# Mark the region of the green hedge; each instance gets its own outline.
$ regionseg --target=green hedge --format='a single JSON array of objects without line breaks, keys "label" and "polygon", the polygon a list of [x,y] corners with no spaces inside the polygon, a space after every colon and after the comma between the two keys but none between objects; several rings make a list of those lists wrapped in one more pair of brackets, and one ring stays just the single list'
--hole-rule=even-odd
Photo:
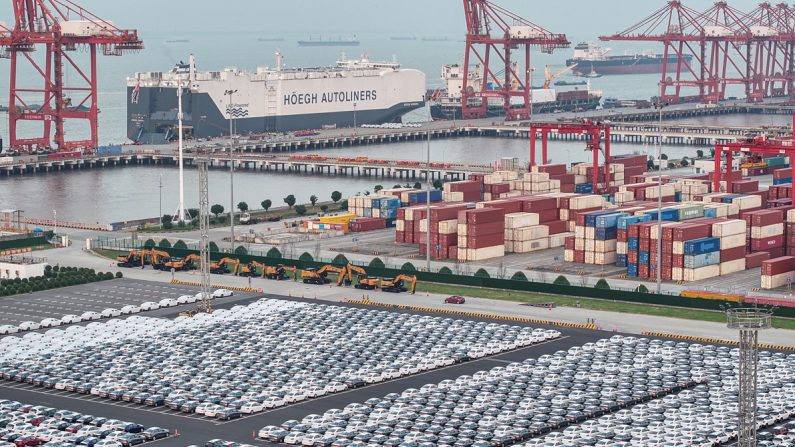
[{"label": "green hedge", "polygon": [[47,240],[46,236],[39,236],[37,237],[28,237],[28,238],[0,241],[0,250],[11,250],[15,249],[42,246],[47,244]]},{"label": "green hedge", "polygon": [[92,269],[84,268],[70,267],[46,266],[45,271],[43,276],[34,277],[22,279],[18,278],[0,280],[0,296],[8,296],[75,285],[114,279],[114,277],[121,278],[119,271],[115,276],[110,272],[96,272]]}]

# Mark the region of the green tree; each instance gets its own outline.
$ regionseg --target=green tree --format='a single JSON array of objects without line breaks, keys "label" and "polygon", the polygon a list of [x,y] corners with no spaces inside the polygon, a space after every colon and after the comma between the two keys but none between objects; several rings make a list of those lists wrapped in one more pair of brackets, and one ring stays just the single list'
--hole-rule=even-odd
[{"label": "green tree", "polygon": [[164,225],[167,223],[171,223],[173,217],[172,215],[164,214],[161,218],[160,220],[163,225]]},{"label": "green tree", "polygon": [[597,289],[610,290],[610,286],[607,281],[603,278],[602,278],[597,281],[597,282],[594,287],[595,288]]},{"label": "green tree", "polygon": [[488,272],[485,269],[481,268],[477,270],[473,276],[475,277],[482,278],[490,278],[490,276]]},{"label": "green tree", "polygon": [[249,207],[247,203],[242,201],[237,204],[237,208],[242,212],[244,213],[248,211]]},{"label": "green tree", "polygon": [[187,249],[187,247],[186,243],[182,240],[181,239],[174,243],[173,248],[178,249]]},{"label": "green tree", "polygon": [[332,264],[338,266],[346,266],[349,262],[347,258],[342,254],[338,254],[332,261]]},{"label": "green tree", "polygon": [[171,243],[165,238],[164,238],[158,243],[158,247],[163,248],[171,248]]},{"label": "green tree", "polygon": [[209,252],[217,252],[219,251],[219,247],[218,246],[215,242],[211,241],[210,241],[208,245],[208,248]]},{"label": "green tree", "polygon": [[306,262],[313,262],[314,260],[313,256],[309,253],[307,252],[303,252],[299,257],[299,261]]},{"label": "green tree", "polygon": [[213,204],[210,209],[211,213],[215,215],[216,219],[218,215],[223,213],[225,209],[222,205],[218,204]]},{"label": "green tree", "polygon": [[565,276],[561,275],[560,274],[553,282],[554,285],[562,285],[566,286],[570,285],[569,281],[568,280]]},{"label": "green tree", "polygon": [[704,157],[704,153],[703,150],[699,149],[696,151],[697,157],[697,158],[702,159]]},{"label": "green tree", "polygon": [[187,210],[191,220],[196,219],[199,215],[199,209],[195,208],[190,208]]},{"label": "green tree", "polygon": [[422,187],[422,186],[421,182],[415,182],[413,186],[414,189],[421,189]]},{"label": "green tree", "polygon": [[376,194],[382,190],[384,189],[382,185],[379,184],[374,186],[373,190]]},{"label": "green tree", "polygon": [[243,246],[239,246],[234,250],[234,254],[239,255],[246,255],[248,254],[247,249]]},{"label": "green tree", "polygon": [[304,205],[296,205],[295,208],[296,213],[300,216],[302,216],[306,214],[307,212],[307,207]]},{"label": "green tree", "polygon": [[443,182],[441,179],[437,179],[433,181],[433,185],[434,189],[439,190],[443,189]]},{"label": "green tree", "polygon": [[272,247],[266,254],[267,259],[268,258],[275,259],[279,259],[283,258],[281,253],[276,247]]},{"label": "green tree", "polygon": [[261,203],[262,208],[267,212],[272,205],[272,201],[269,199],[265,199],[267,200],[263,200]]},{"label": "green tree", "polygon": [[689,160],[685,157],[683,157],[681,161],[681,166],[686,167],[690,165]]},{"label": "green tree", "polygon": [[521,271],[517,271],[511,278],[511,280],[518,281],[527,281],[527,279],[526,275],[522,272]]},{"label": "green tree", "polygon": [[375,257],[369,262],[368,266],[374,268],[385,268],[385,264],[384,263],[379,257]]},{"label": "green tree", "polygon": [[186,225],[185,221],[181,221],[183,220],[179,221],[178,222],[177,227],[181,229],[186,227]]},{"label": "green tree", "polygon": [[649,293],[649,291],[647,287],[645,285],[641,284],[633,290],[638,293]]},{"label": "green tree", "polygon": [[405,272],[416,272],[416,267],[410,262],[406,262],[401,266],[401,270]]},{"label": "green tree", "polygon": [[370,195],[370,191],[369,190],[365,190],[364,192],[364,196],[368,196]]},{"label": "green tree", "polygon": [[342,198],[342,194],[338,191],[337,192],[336,190],[331,193],[331,198],[334,203],[337,203]]},{"label": "green tree", "polygon": [[309,200],[310,200],[311,205],[314,207],[316,204],[318,200],[318,197],[315,195],[311,195]]},{"label": "green tree", "polygon": [[667,154],[663,153],[660,156],[661,159],[664,160],[668,160],[668,158]]},{"label": "green tree", "polygon": [[[144,248],[150,249],[154,247],[155,247],[156,243],[153,239],[150,238],[146,240],[144,244]],[[56,271],[57,273],[57,269],[53,271]]]},{"label": "green tree", "polygon": [[447,275],[451,275],[452,274],[452,270],[445,266],[443,266],[443,267],[439,269],[438,273],[441,274]]},{"label": "green tree", "polygon": [[284,203],[288,205],[288,208],[292,209],[293,205],[296,203],[296,199],[294,195],[291,194],[289,195],[283,199]]},{"label": "green tree", "polygon": [[399,184],[395,184],[394,186],[393,184],[393,189],[401,188],[403,187]]},{"label": "green tree", "polygon": [[339,203],[341,204],[339,205],[341,210],[347,210],[348,208],[348,200],[346,199]]},{"label": "green tree", "polygon": [[328,205],[324,204],[320,206],[321,211],[324,213],[326,213],[327,212],[329,208]]},{"label": "green tree", "polygon": [[652,159],[648,159],[650,160],[647,160],[647,170],[651,170],[655,168],[655,163]]}]

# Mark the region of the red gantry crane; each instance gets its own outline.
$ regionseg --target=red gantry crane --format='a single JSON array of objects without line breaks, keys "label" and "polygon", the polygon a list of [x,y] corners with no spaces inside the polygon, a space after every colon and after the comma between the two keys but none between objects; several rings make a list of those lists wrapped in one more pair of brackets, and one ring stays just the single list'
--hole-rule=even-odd
[{"label": "red gantry crane", "polygon": [[[461,94],[463,119],[487,117],[488,98],[501,98],[506,120],[529,119],[531,110],[530,93],[532,89],[530,78],[531,70],[530,47],[540,47],[542,52],[551,53],[554,49],[568,47],[570,43],[564,34],[555,34],[487,0],[463,0],[467,30],[464,63],[463,86]],[[483,67],[483,76],[478,81],[481,85],[470,85],[470,70],[475,70],[470,63],[477,63]],[[513,62],[513,51],[524,55],[524,64],[519,64]]]},{"label": "red gantry crane", "polygon": [[795,100],[795,13],[785,2],[774,6],[769,3],[764,2],[744,17],[752,35],[748,45],[749,58],[756,69],[756,76],[751,79],[748,97],[756,101],[766,97],[789,97]]},{"label": "red gantry crane", "polygon": [[[13,0],[14,26],[0,29],[0,44],[2,56],[10,59],[9,134],[11,148],[23,152],[41,149],[55,149],[59,152],[81,150],[89,154],[98,144],[97,52],[110,56],[119,56],[126,52],[144,48],[136,30],[119,28],[81,7],[70,0]],[[88,120],[90,139],[67,141],[65,133],[66,120]],[[41,122],[43,128],[40,136],[25,138],[19,136],[19,125],[23,122]],[[88,56],[88,68],[81,68],[76,55],[78,50]],[[43,61],[34,59],[34,51],[43,47]]]}]

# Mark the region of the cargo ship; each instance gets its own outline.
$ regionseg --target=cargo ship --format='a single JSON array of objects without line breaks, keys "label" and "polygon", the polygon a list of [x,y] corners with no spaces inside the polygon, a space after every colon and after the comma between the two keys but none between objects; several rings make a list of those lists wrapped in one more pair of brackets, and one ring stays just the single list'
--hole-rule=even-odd
[{"label": "cargo ship", "polygon": [[[593,77],[593,74],[605,75],[661,73],[663,64],[666,59],[664,55],[657,53],[628,53],[624,55],[616,56],[607,55],[612,49],[589,43],[584,42],[575,45],[573,57],[566,61],[567,67],[577,64],[571,71],[576,75]],[[675,55],[667,55],[667,65],[674,66],[679,62],[679,57]],[[692,59],[692,55],[687,55],[682,59],[689,64]]]},{"label": "cargo ship", "polygon": [[[231,68],[202,72],[198,71],[192,54],[188,63],[179,62],[170,72],[141,72],[127,79],[127,135],[130,140],[141,143],[165,143],[177,137],[178,87],[182,87],[183,121],[183,135],[187,138],[210,138],[228,134],[229,120],[233,119],[238,134],[278,132],[394,122],[410,111],[425,106],[425,75],[419,70],[402,68],[398,62],[375,62],[365,58],[354,60],[343,59],[328,67],[304,68],[286,68],[281,53],[276,53],[275,68],[259,67],[253,72]],[[227,90],[234,90],[230,104]]]},{"label": "cargo ship", "polygon": [[[559,91],[548,88],[533,88],[530,97],[534,113],[552,113],[568,111],[577,111],[594,110],[599,106],[602,96],[602,91],[591,89],[586,81],[586,88],[567,91]],[[445,87],[428,92],[431,115],[434,120],[461,119],[461,94],[464,72],[463,67],[457,64],[443,66],[441,77]],[[504,116],[504,103],[501,97],[487,97],[488,104],[487,109],[488,116]],[[468,88],[477,88],[482,85],[483,77],[482,67],[478,65],[469,74]],[[473,98],[473,101],[481,101],[481,98]],[[512,104],[519,107],[523,104]],[[520,100],[523,98],[514,98]]]},{"label": "cargo ship", "polygon": [[299,40],[298,43],[299,46],[359,46],[360,42],[356,36],[350,37],[340,37],[333,39],[332,38],[326,39],[319,37],[315,38],[311,37],[307,40]]}]

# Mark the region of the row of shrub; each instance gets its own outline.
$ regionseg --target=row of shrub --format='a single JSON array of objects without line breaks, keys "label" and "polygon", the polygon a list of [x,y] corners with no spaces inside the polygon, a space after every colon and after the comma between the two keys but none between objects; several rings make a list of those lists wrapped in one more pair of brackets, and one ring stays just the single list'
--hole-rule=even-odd
[{"label": "row of shrub", "polygon": [[121,272],[114,274],[110,272],[97,272],[93,269],[86,268],[49,266],[45,267],[44,275],[30,278],[17,278],[0,280],[0,296],[6,296],[52,289],[75,285],[108,280],[116,278],[121,278],[123,276]]}]

